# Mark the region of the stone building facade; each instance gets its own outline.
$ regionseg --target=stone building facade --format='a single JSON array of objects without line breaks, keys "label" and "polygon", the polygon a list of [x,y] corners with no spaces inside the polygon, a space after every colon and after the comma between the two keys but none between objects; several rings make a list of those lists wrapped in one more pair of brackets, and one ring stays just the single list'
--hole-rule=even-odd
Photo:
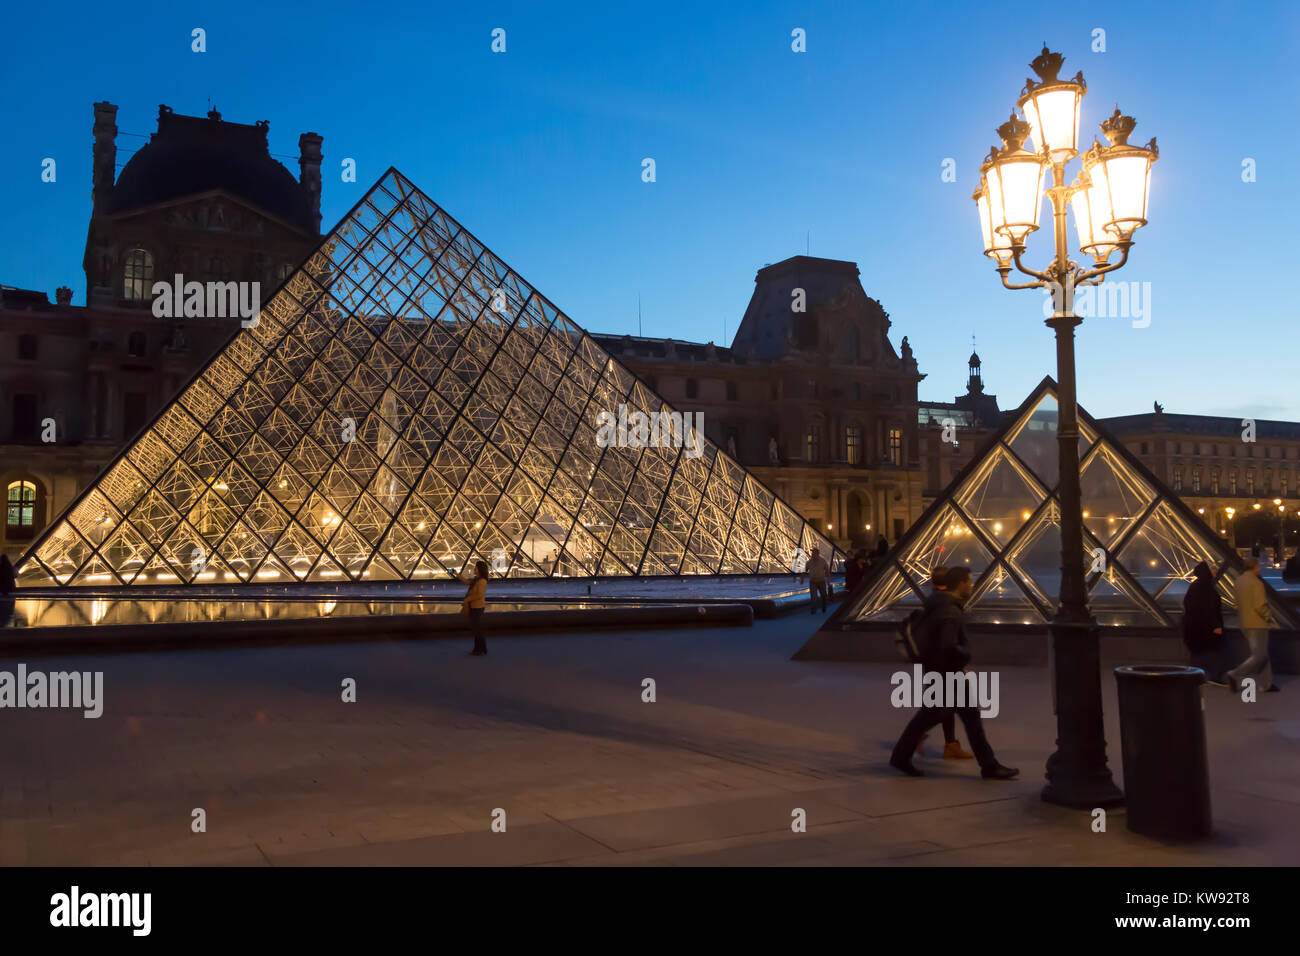
[{"label": "stone building facade", "polygon": [[1119,439],[1214,529],[1227,537],[1236,547],[1249,548],[1258,540],[1263,550],[1275,550],[1283,527],[1287,552],[1292,554],[1300,540],[1300,423],[1295,422],[1167,413],[1162,411],[1103,419],[1100,423]]},{"label": "stone building facade", "polygon": [[86,305],[72,305],[73,290],[61,286],[51,304],[47,293],[0,285],[0,489],[6,497],[5,521],[0,528],[0,550],[14,558],[165,404],[240,326],[238,318],[156,318],[152,309],[152,284],[184,275],[186,281],[259,282],[263,302],[319,242],[321,136],[310,132],[300,136],[299,180],[269,155],[267,122],[248,125],[225,122],[215,110],[204,117],[183,116],[160,106],[157,130],[116,175],[117,107],[109,102],[94,105],[92,213],[85,248]]},{"label": "stone building facade", "polygon": [[758,270],[752,297],[730,347],[633,336],[597,335],[600,344],[653,386],[674,408],[703,414],[705,432],[842,547],[874,545],[882,536],[892,542],[919,516],[923,505],[917,402],[917,384],[923,379],[905,336],[897,351],[889,338],[891,320],[878,301],[866,295],[853,262],[797,256]]}]

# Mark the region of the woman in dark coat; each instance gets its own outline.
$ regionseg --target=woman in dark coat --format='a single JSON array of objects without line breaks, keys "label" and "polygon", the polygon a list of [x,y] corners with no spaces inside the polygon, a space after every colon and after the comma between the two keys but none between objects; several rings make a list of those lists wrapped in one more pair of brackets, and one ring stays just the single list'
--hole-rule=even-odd
[{"label": "woman in dark coat", "polygon": [[1203,669],[1208,683],[1222,684],[1225,669],[1223,627],[1222,600],[1215,586],[1212,573],[1204,561],[1194,568],[1194,578],[1183,599],[1183,640],[1188,649],[1191,665]]}]

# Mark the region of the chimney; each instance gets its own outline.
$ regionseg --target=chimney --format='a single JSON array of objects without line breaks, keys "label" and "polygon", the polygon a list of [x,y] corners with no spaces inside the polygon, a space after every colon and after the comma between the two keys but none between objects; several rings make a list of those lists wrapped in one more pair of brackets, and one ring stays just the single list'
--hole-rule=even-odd
[{"label": "chimney", "polygon": [[316,230],[319,235],[321,218],[320,205],[322,188],[321,171],[322,154],[321,147],[323,139],[319,134],[308,132],[300,135],[299,141],[300,153],[300,182],[308,195],[316,222]]},{"label": "chimney", "polygon": [[93,128],[94,137],[92,175],[92,214],[98,214],[112,193],[115,179],[116,149],[115,140],[118,130],[115,120],[118,107],[108,101],[94,103],[95,122]]},{"label": "chimney", "polygon": [[73,290],[69,287],[65,286],[61,286],[56,289],[56,303],[60,306],[67,306],[71,304],[73,295]]}]

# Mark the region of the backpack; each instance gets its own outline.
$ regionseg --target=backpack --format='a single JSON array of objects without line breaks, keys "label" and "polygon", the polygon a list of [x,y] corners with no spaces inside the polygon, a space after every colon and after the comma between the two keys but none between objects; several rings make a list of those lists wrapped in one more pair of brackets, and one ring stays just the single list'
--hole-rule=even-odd
[{"label": "backpack", "polygon": [[920,625],[925,617],[925,612],[921,610],[913,610],[904,620],[899,623],[898,631],[895,637],[895,646],[901,656],[910,663],[919,663],[921,659],[919,647],[921,638]]}]

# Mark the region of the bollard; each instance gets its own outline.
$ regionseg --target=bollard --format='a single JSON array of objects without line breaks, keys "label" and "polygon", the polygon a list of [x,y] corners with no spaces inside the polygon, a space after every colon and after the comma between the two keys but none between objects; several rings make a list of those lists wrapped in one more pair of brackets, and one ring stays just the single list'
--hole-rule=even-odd
[{"label": "bollard", "polygon": [[1212,829],[1202,691],[1205,674],[1201,669],[1182,665],[1134,665],[1115,668],[1118,695],[1128,830],[1147,836],[1176,839],[1195,839],[1210,836]]}]

